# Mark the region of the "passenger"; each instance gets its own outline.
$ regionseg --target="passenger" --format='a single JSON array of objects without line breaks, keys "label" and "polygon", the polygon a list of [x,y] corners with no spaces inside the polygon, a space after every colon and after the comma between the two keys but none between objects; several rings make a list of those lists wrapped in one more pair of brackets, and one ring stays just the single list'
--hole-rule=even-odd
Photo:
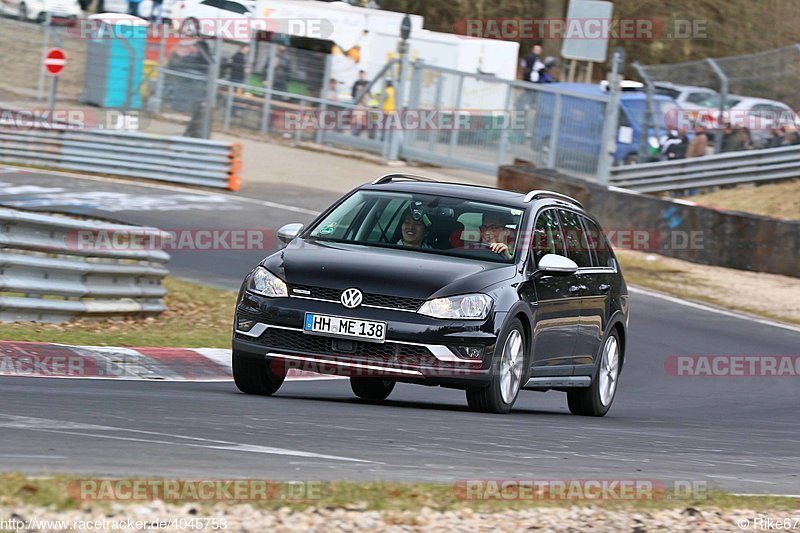
[{"label": "passenger", "polygon": [[429,231],[430,223],[425,215],[408,208],[404,211],[402,219],[401,238],[396,244],[406,247],[411,247],[425,249],[431,249],[431,247],[426,241]]},{"label": "passenger", "polygon": [[480,241],[481,245],[502,256],[506,259],[513,259],[513,254],[509,247],[508,243],[512,241],[512,235],[513,231],[506,227],[514,222],[511,216],[505,216],[500,213],[486,213],[483,217],[483,221],[480,227]]}]

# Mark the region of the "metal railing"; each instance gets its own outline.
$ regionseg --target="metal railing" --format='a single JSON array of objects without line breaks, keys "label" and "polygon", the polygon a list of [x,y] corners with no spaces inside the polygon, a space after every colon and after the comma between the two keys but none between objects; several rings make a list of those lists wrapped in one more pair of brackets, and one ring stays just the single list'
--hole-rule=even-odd
[{"label": "metal railing", "polygon": [[785,147],[737,152],[671,161],[616,167],[611,170],[610,184],[644,193],[676,191],[689,189],[796,178],[800,176],[800,146]]},{"label": "metal railing", "polygon": [[0,208],[0,321],[61,322],[77,316],[106,316],[155,314],[166,310],[162,299],[166,292],[160,281],[169,273],[164,266],[170,256],[162,250],[138,245],[132,239],[145,234],[160,239],[165,235],[157,229],[115,224],[98,221]]},{"label": "metal railing", "polygon": [[67,127],[57,127],[18,129],[0,122],[0,162],[7,162],[173,182],[236,190],[240,188],[241,144],[229,143],[176,136],[165,136],[104,130],[80,130]]}]

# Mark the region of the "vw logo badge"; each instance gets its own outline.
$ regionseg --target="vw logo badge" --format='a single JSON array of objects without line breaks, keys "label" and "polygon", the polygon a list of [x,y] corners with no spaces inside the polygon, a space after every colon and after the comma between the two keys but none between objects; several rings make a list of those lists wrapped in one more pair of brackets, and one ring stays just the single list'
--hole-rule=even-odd
[{"label": "vw logo badge", "polygon": [[361,305],[363,298],[363,296],[360,290],[355,288],[349,288],[342,293],[340,300],[343,306],[350,309],[355,308]]}]

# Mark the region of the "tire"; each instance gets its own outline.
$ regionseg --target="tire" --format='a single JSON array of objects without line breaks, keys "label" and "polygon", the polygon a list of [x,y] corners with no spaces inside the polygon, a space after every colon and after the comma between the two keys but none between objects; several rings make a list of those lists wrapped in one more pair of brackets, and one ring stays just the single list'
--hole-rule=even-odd
[{"label": "tire", "polygon": [[617,333],[613,330],[606,338],[601,349],[599,362],[590,387],[568,391],[567,395],[569,411],[574,415],[602,417],[609,411],[615,397],[620,371],[621,355],[621,346]]},{"label": "tire", "polygon": [[281,387],[286,375],[273,371],[273,366],[269,361],[249,358],[238,354],[234,351],[232,357],[232,371],[235,384],[240,391],[247,394],[264,395],[268,396],[273,394]]},{"label": "tire", "polygon": [[526,355],[525,350],[527,343],[522,325],[519,319],[515,318],[511,322],[505,335],[497,344],[503,347],[499,355],[495,354],[492,363],[491,381],[487,386],[479,389],[470,389],[466,391],[467,404],[474,411],[500,414],[507,413],[511,410],[520,390],[525,372]]},{"label": "tire", "polygon": [[376,378],[350,377],[350,381],[351,389],[356,396],[363,399],[376,401],[385,400],[391,393],[395,386],[395,382],[393,381]]}]

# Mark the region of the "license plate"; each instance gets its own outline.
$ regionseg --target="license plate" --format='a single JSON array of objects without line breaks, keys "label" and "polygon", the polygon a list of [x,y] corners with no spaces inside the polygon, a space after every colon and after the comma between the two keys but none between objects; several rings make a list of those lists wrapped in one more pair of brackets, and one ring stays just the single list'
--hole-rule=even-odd
[{"label": "license plate", "polygon": [[368,321],[343,317],[306,313],[304,323],[304,332],[310,334],[314,334],[348,338],[356,338],[374,342],[384,342],[386,334],[386,323],[382,322]]}]

